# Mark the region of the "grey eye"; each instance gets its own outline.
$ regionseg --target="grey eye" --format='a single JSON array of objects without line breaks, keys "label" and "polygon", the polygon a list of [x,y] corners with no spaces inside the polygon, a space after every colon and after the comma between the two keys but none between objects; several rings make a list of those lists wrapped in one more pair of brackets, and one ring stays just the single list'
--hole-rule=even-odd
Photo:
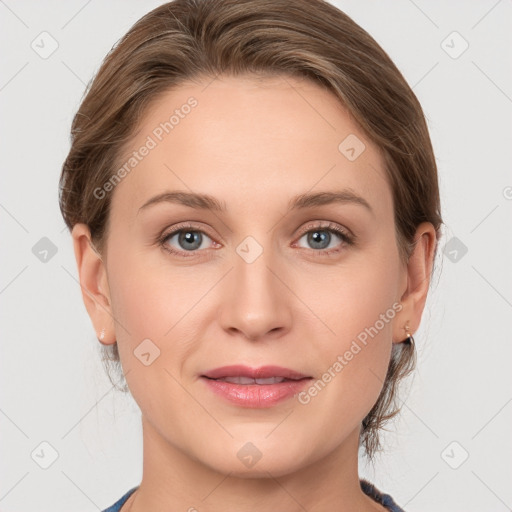
[{"label": "grey eye", "polygon": [[333,235],[341,241],[341,236],[331,230],[323,228],[325,229],[315,229],[310,231],[302,236],[300,240],[306,238],[309,248],[323,250],[331,248],[335,246],[330,246],[330,244],[333,240]]},{"label": "grey eye", "polygon": [[[178,245],[177,249],[185,251],[193,251],[205,247],[201,247],[205,241],[205,239],[211,239],[208,236],[200,231],[187,229],[188,230],[180,230],[173,233],[169,235],[166,239],[167,244],[171,245],[171,240],[177,237],[177,241]],[[177,246],[172,246],[175,248]]]}]

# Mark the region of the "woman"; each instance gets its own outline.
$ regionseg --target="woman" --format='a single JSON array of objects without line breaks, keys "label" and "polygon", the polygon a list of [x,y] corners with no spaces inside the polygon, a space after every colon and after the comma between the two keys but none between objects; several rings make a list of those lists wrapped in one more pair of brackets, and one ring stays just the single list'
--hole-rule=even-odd
[{"label": "woman", "polygon": [[144,462],[142,480],[107,511],[216,510],[402,511],[393,498],[358,476],[358,448],[370,459],[381,449],[378,431],[396,412],[397,383],[415,367],[414,334],[421,321],[442,224],[435,159],[421,106],[393,62],[369,35],[336,7],[318,0],[176,0],[155,9],[136,23],[106,58],[73,120],[71,148],[61,175],[61,210],[72,235],[85,306],[108,358],[116,363],[142,413]]}]

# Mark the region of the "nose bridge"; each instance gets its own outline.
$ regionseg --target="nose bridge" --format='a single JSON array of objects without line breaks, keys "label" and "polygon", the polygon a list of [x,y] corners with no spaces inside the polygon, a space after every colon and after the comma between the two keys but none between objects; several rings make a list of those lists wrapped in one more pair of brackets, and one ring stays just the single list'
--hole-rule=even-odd
[{"label": "nose bridge", "polygon": [[254,236],[247,236],[236,246],[233,256],[233,270],[231,274],[231,285],[228,293],[224,298],[220,317],[225,329],[235,329],[244,333],[248,338],[255,339],[265,335],[269,331],[284,327],[288,328],[290,319],[288,310],[285,286],[276,276],[276,268],[280,267],[277,261],[277,255],[273,252],[271,237],[266,235],[260,235],[259,240],[264,239],[262,244]]}]

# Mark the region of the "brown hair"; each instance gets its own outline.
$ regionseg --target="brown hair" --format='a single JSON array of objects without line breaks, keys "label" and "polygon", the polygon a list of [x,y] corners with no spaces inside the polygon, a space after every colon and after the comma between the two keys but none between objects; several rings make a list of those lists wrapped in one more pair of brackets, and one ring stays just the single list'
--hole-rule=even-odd
[{"label": "brown hair", "polygon": [[[256,77],[276,75],[306,78],[327,89],[337,97],[370,140],[381,150],[392,191],[397,239],[401,259],[406,262],[412,250],[416,228],[423,221],[432,222],[439,240],[442,223],[436,164],[422,108],[402,75],[385,52],[370,35],[336,7],[322,0],[174,0],[155,9],[142,17],[110,51],[88,89],[72,124],[72,145],[63,167],[60,182],[60,209],[70,230],[77,222],[88,224],[95,247],[102,252],[107,234],[111,193],[99,200],[94,191],[107,182],[117,168],[123,149],[135,132],[150,103],[161,94],[186,82],[224,75],[250,74]],[[399,412],[396,402],[399,381],[413,370],[416,362],[414,345],[406,343],[394,344],[385,383],[376,403],[362,423],[360,440],[369,459],[381,448],[378,433],[383,424]],[[110,379],[108,364],[112,363],[123,378],[116,344],[102,348]]]}]

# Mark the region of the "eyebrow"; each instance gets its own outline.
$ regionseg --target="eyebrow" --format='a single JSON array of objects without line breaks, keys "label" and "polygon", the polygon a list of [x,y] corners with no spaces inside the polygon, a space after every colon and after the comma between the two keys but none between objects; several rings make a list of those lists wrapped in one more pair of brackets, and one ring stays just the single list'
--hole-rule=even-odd
[{"label": "eyebrow", "polygon": [[368,201],[350,189],[344,189],[346,190],[334,191],[329,191],[306,194],[299,195],[291,199],[288,206],[289,211],[298,209],[302,209],[326,205],[335,203],[342,204],[355,204],[365,207],[369,212],[373,214],[373,211]]},{"label": "eyebrow", "polygon": [[[373,211],[369,203],[363,198],[350,189],[345,189],[338,191],[328,191],[303,194],[293,197],[288,204],[288,211],[310,208],[332,204],[354,204],[362,206],[373,214]],[[140,207],[138,213],[143,210],[153,205],[164,203],[180,204],[194,209],[207,210],[218,212],[227,212],[226,202],[220,201],[211,195],[187,192],[174,191],[160,194],[151,198]]]}]

